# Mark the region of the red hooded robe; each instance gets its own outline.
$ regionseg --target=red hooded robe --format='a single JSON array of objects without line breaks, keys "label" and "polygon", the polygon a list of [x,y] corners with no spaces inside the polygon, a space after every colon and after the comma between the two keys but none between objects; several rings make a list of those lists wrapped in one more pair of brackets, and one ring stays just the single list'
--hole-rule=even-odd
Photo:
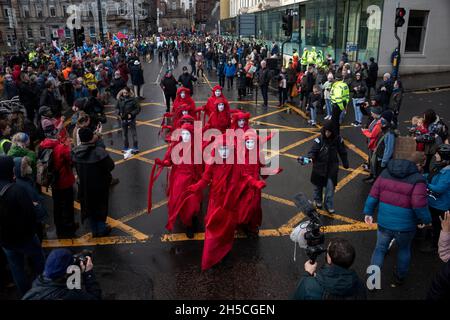
[{"label": "red hooded robe", "polygon": [[[208,269],[222,260],[232,248],[236,229],[239,221],[237,208],[243,205],[241,198],[248,188],[256,188],[260,189],[265,186],[265,182],[260,182],[247,175],[242,172],[242,167],[237,165],[224,163],[222,164],[215,163],[206,166],[206,169],[200,181],[196,184],[188,188],[188,192],[201,193],[201,190],[210,185],[208,209],[205,219],[205,238],[202,259],[202,270]],[[223,143],[225,138],[223,136],[215,140],[215,144]]]},{"label": "red hooded robe", "polygon": [[[192,124],[183,124],[180,128],[188,130],[191,134],[191,141],[188,145],[188,149],[191,154],[191,163],[174,164],[171,158],[171,154],[175,146],[185,143],[181,141],[173,142],[168,149],[163,160],[156,159],[150,177],[148,193],[148,213],[151,213],[152,203],[152,191],[154,183],[161,173],[164,167],[171,167],[170,173],[168,179],[168,186],[167,190],[168,202],[168,221],[166,227],[167,230],[172,231],[175,222],[178,216],[184,225],[190,227],[192,224],[192,218],[199,213],[202,200],[202,195],[197,193],[186,193],[187,187],[198,182],[202,174],[202,164],[194,164],[193,144],[192,144],[194,132]],[[181,157],[183,153],[178,151]]]}]

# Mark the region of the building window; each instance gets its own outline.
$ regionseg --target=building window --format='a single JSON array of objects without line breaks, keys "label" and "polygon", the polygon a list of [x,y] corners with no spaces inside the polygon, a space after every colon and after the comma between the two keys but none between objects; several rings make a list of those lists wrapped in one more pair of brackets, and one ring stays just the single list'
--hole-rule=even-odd
[{"label": "building window", "polygon": [[42,26],[40,28],[40,34],[41,38],[45,38],[46,36],[45,28]]},{"label": "building window", "polygon": [[25,18],[29,18],[30,16],[29,7],[27,5],[23,5],[23,15]]},{"label": "building window", "polygon": [[66,13],[67,9],[67,7],[68,6],[64,5],[62,7],[63,12],[63,16],[66,17],[68,16],[67,11]]},{"label": "building window", "polygon": [[43,13],[42,8],[41,6],[36,6],[36,15],[38,18],[42,18],[43,17]]},{"label": "building window", "polygon": [[4,11],[4,13],[5,17],[9,17],[10,8],[9,10],[9,8],[5,8]]},{"label": "building window", "polygon": [[409,14],[407,34],[405,46],[405,53],[423,53],[427,22],[428,20],[429,11],[415,10],[410,10]]},{"label": "building window", "polygon": [[56,17],[56,11],[55,7],[51,6],[53,7],[50,7],[50,16],[52,17]]},{"label": "building window", "polygon": [[31,28],[29,27],[27,30],[27,37],[29,38],[33,38],[33,33]]},{"label": "building window", "polygon": [[95,37],[96,33],[95,28],[94,26],[91,26],[89,30],[90,36],[91,37]]}]

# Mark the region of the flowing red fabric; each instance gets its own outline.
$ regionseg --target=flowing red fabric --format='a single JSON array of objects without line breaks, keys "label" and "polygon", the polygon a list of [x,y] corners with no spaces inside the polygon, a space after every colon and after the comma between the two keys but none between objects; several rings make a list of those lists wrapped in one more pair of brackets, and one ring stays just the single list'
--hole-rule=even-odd
[{"label": "flowing red fabric", "polygon": [[207,166],[201,182],[205,185],[211,183],[209,198],[208,209],[205,219],[205,238],[202,259],[202,270],[208,269],[222,260],[231,249],[234,241],[234,236],[238,223],[238,215],[237,206],[245,205],[240,199],[246,188],[251,188],[251,177],[242,174],[240,167],[232,164],[215,164]]}]

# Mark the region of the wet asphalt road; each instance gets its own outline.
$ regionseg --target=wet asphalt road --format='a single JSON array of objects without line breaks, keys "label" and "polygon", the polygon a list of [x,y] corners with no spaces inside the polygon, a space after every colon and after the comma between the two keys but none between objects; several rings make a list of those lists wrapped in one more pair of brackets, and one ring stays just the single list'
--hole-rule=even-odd
[{"label": "wet asphalt road", "polygon": [[[297,250],[296,262],[293,260],[294,246],[288,235],[289,227],[301,220],[295,218],[299,212],[290,202],[295,194],[301,190],[311,198],[313,189],[310,181],[311,167],[298,165],[294,157],[307,153],[312,143],[311,139],[297,146],[291,145],[313,135],[307,132],[280,131],[280,148],[288,148],[280,158],[280,166],[285,170],[279,175],[268,179],[267,186],[264,190],[262,235],[256,240],[244,238],[236,239],[232,252],[221,264],[206,272],[201,272],[200,265],[203,242],[199,240],[184,241],[166,237],[167,208],[164,204],[165,174],[161,175],[154,189],[153,202],[159,205],[150,215],[145,214],[148,179],[153,159],[164,156],[164,142],[158,135],[160,118],[165,111],[164,98],[158,82],[167,67],[154,62],[145,66],[145,101],[138,119],[143,122],[138,128],[138,136],[141,152],[140,156],[124,162],[120,152],[123,143],[115,121],[111,118],[105,126],[105,142],[113,158],[117,163],[112,176],[120,178],[120,183],[111,190],[110,215],[117,224],[109,238],[97,246],[88,236],[74,242],[74,252],[89,247],[94,253],[94,265],[106,299],[289,299],[302,273],[306,256],[302,250]],[[340,170],[339,180],[353,174],[345,184],[341,183],[335,197],[336,218],[322,217],[326,226],[334,226],[326,236],[327,240],[335,236],[347,238],[354,244],[357,254],[354,268],[363,280],[375,244],[376,232],[364,229],[362,210],[370,188],[362,180],[366,175]],[[432,254],[424,254],[416,250],[421,241],[417,240],[413,254],[410,276],[402,288],[389,288],[396,257],[395,246],[387,257],[382,274],[382,291],[369,295],[369,299],[421,299],[425,296],[434,273],[440,268],[439,258]],[[403,122],[431,107],[448,119],[450,114],[447,107],[450,91],[434,93],[410,93],[405,96],[400,120],[403,128],[408,124]],[[298,113],[279,112],[257,119],[256,128],[280,126],[312,129]],[[210,86],[217,84],[216,75],[210,74],[207,80],[195,86],[194,100],[202,106],[210,94]],[[365,153],[365,140],[357,128],[345,127],[342,131],[343,136]],[[241,108],[250,112],[253,117],[277,111],[276,107],[265,110],[249,101],[244,104],[231,103],[232,108]],[[363,163],[361,156],[349,149],[350,168],[356,169]],[[45,242],[48,248],[61,245],[70,246],[70,241],[52,241]],[[223,91],[230,101],[236,101],[236,90]],[[348,126],[353,120],[353,111],[349,112],[345,121]],[[49,222],[48,238],[55,238],[53,228]],[[174,232],[184,239],[183,229],[177,226]],[[272,93],[270,106],[277,106],[277,98]],[[88,229],[84,228],[78,231],[80,237],[88,233]],[[182,62],[174,72],[176,78],[181,72]],[[202,208],[205,212],[207,198]],[[318,260],[323,263],[323,256]]]}]

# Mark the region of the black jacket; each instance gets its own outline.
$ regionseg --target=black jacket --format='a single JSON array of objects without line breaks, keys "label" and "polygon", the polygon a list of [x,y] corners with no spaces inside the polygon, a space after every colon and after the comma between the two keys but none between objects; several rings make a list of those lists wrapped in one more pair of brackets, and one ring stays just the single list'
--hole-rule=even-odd
[{"label": "black jacket", "polygon": [[46,106],[50,107],[54,116],[58,116],[61,115],[62,106],[62,102],[56,98],[54,92],[51,92],[47,90],[49,89],[45,89],[42,93],[40,100],[39,106],[42,107],[42,106]]},{"label": "black jacket", "polygon": [[271,70],[270,69],[266,67],[265,69],[261,68],[259,71],[259,84],[262,88],[263,87],[269,86],[271,80],[272,74]]},{"label": "black jacket", "polygon": [[87,217],[93,217],[102,222],[106,219],[108,212],[109,190],[112,176],[111,172],[114,168],[114,162],[104,148],[91,144],[82,144],[72,149],[72,157],[79,179],[79,198],[81,205],[82,218],[83,220]]},{"label": "black jacket", "polygon": [[241,68],[237,70],[237,83],[238,89],[245,89],[247,84],[246,79],[246,73],[244,68]]},{"label": "black jacket", "polygon": [[82,289],[75,289],[71,290],[67,288],[66,279],[62,279],[58,281],[47,279],[41,275],[34,281],[32,287],[22,298],[22,300],[101,300],[101,288],[96,280],[93,272],[90,271],[82,274]]},{"label": "black jacket", "polygon": [[190,92],[191,96],[193,95],[194,91],[193,82],[197,81],[197,78],[193,76],[189,73],[183,73],[183,74],[179,76],[178,82],[182,84],[183,87],[190,89]]},{"label": "black jacket", "polygon": [[339,166],[338,154],[341,159],[344,167],[348,169],[349,165],[347,155],[347,151],[342,138],[339,136],[333,136],[330,138],[325,138],[325,136],[322,132],[322,136],[315,139],[312,147],[308,155],[309,158],[313,159],[313,168],[311,177],[311,181],[314,185],[323,187],[326,186],[328,178],[332,180],[334,185],[337,185]]},{"label": "black jacket", "polygon": [[144,80],[143,71],[140,65],[134,65],[130,67],[130,71],[131,81],[133,85],[142,85],[145,83]]},{"label": "black jacket", "polygon": [[[364,80],[353,80],[350,85],[350,89],[353,94],[353,98],[357,99],[364,98],[367,90],[367,86]],[[354,88],[357,88],[357,90],[354,90]]]},{"label": "black jacket", "polygon": [[[34,206],[30,197],[25,189],[17,184],[13,183],[6,192],[0,202],[0,245],[7,248],[10,247],[22,245],[31,240],[34,236],[36,232],[36,219]],[[0,180],[0,190],[12,181]]]},{"label": "black jacket", "polygon": [[429,290],[427,297],[428,300],[433,300],[450,301],[450,261],[448,261],[442,268],[439,272],[435,277]]},{"label": "black jacket", "polygon": [[27,111],[27,113],[31,113],[35,111],[39,108],[39,95],[38,90],[36,85],[32,85],[31,83],[26,83],[22,82],[19,87],[19,97],[21,102],[24,106]]},{"label": "black jacket", "polygon": [[172,76],[170,78],[166,77],[164,77],[161,81],[160,85],[163,90],[165,95],[170,96],[176,96],[177,88],[178,81]]},{"label": "black jacket", "polygon": [[115,100],[117,98],[117,94],[123,89],[127,86],[125,81],[121,78],[117,79],[113,79],[110,89],[111,94]]},{"label": "black jacket", "polygon": [[121,96],[117,102],[116,107],[118,111],[119,116],[124,120],[128,120],[128,115],[131,114],[131,119],[135,119],[138,114],[140,113],[141,109],[139,104],[136,98],[129,96],[125,98],[126,97]]},{"label": "black jacket", "polygon": [[378,64],[374,62],[369,65],[368,76],[367,81],[366,81],[368,86],[374,87],[376,85],[378,73]]},{"label": "black jacket", "polygon": [[[386,81],[384,81],[378,86],[377,90],[377,94],[379,97],[381,106],[388,106],[389,104],[393,89],[392,81],[390,79]],[[381,90],[384,86],[386,89],[387,90]]]}]

